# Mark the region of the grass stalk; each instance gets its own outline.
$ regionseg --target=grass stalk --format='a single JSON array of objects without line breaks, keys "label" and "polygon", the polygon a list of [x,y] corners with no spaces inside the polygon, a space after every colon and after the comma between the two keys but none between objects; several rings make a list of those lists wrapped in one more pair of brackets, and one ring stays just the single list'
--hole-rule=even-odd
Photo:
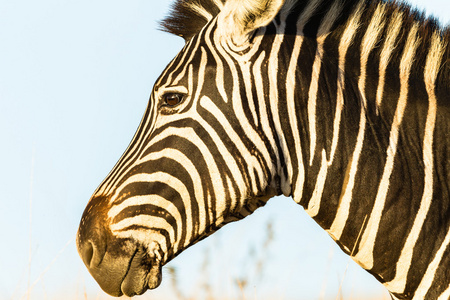
[{"label": "grass stalk", "polygon": [[71,243],[71,242],[75,240],[75,239],[73,236],[72,238],[68,240],[68,241],[63,247],[56,255],[53,259],[41,273],[33,283],[28,288],[25,296],[26,296],[27,299],[29,299],[31,291],[43,277],[50,269],[57,260],[61,254],[62,254]]},{"label": "grass stalk", "polygon": [[[34,171],[35,161],[35,146],[33,145],[32,149],[31,166],[30,175],[29,196],[29,229],[29,243],[28,264],[27,285],[27,290],[30,290],[31,278],[31,274],[32,252],[32,214],[33,192]],[[27,293],[27,300],[29,300],[30,295],[31,294]]]},{"label": "grass stalk", "polygon": [[[336,299],[337,300],[338,300],[340,295],[341,295],[342,286],[346,276],[350,262],[351,257],[353,256],[356,249],[356,247],[361,237],[361,235],[365,226],[365,225],[367,218],[367,214],[364,219],[363,223],[359,232],[356,240],[352,250],[348,259],[348,260],[343,276],[339,286],[338,293]],[[342,299],[342,296],[341,297]]]}]

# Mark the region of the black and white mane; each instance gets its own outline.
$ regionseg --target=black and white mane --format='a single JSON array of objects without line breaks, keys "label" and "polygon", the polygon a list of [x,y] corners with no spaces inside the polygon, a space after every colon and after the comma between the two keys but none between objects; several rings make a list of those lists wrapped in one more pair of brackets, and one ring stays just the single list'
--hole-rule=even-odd
[{"label": "black and white mane", "polygon": [[[172,6],[169,15],[160,22],[161,30],[181,37],[187,41],[195,35],[211,20],[217,16],[226,3],[226,0],[177,0]],[[408,25],[414,22],[420,24],[418,33],[421,38],[421,45],[428,45],[433,33],[438,31],[447,45],[450,44],[450,27],[441,25],[439,21],[433,16],[427,16],[425,12],[414,8],[409,4],[403,1],[391,0],[366,0],[365,9],[368,11],[373,11],[381,1],[389,5],[386,14],[401,13],[404,20],[403,24]],[[342,0],[344,7],[343,12],[335,26],[338,26],[347,20],[353,9],[360,2],[357,0]],[[307,4],[309,0],[293,0],[286,1],[284,6],[288,8],[295,17]],[[322,7],[316,17],[310,19],[311,27],[320,23],[330,5],[330,1],[322,1]],[[446,84],[450,76],[450,68],[443,68],[437,81]],[[420,62],[425,62],[427,51],[419,51],[415,59],[422,65]],[[450,61],[450,48],[447,47],[447,51],[443,58],[443,65]],[[261,3],[261,9],[264,9],[267,1],[256,1]],[[247,0],[241,2],[256,2]],[[393,59],[401,59],[398,57],[393,57]],[[402,39],[406,39],[405,33]],[[423,70],[415,70],[420,73]],[[314,29],[311,34],[315,34]]]}]

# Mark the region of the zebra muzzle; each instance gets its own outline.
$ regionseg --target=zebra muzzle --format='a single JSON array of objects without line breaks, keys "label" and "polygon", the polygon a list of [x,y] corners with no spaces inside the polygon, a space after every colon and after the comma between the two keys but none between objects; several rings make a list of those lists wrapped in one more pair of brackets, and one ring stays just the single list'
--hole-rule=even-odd
[{"label": "zebra muzzle", "polygon": [[120,296],[124,295],[131,296],[143,294],[148,289],[156,288],[161,282],[161,273],[163,252],[157,242],[153,241],[140,242],[135,239],[129,237],[121,238],[116,237],[108,227],[108,220],[106,214],[105,204],[108,199],[103,197],[93,197],[86,208],[81,221],[77,236],[77,247],[80,255],[88,270],[103,290],[107,293],[113,296]]},{"label": "zebra muzzle", "polygon": [[89,271],[100,286],[105,292],[113,296],[120,296],[125,295],[130,297],[143,294],[148,289],[153,289],[159,286],[162,280],[162,263],[159,247],[155,242],[156,247],[137,246],[129,240],[123,240],[114,245],[117,248],[122,249],[122,251],[105,251],[100,254],[97,246],[93,246],[94,244],[90,241],[85,243],[85,246],[81,247],[82,256]]}]

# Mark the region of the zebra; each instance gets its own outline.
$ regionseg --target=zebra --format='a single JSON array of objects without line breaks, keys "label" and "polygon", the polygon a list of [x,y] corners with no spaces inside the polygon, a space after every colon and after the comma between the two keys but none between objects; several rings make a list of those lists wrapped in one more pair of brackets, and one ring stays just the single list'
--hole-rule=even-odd
[{"label": "zebra", "polygon": [[163,30],[184,38],[186,44],[155,82],[146,111],[134,137],[123,155],[89,200],[81,219],[77,237],[78,251],[89,271],[104,291],[114,296],[143,294],[146,290],[158,287],[162,279],[162,267],[185,249],[213,233],[226,224],[246,217],[277,194],[292,197],[335,241],[343,251],[384,285],[394,299],[450,299],[450,176],[450,105],[449,30],[402,2],[386,0],[176,0],[170,14],[160,23]]}]

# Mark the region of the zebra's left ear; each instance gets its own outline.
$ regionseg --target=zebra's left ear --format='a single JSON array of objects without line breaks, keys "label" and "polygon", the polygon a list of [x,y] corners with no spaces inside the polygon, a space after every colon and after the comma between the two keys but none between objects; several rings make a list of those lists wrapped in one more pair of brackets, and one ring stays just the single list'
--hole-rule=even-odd
[{"label": "zebra's left ear", "polygon": [[237,46],[243,45],[247,41],[248,41],[254,31],[271,23],[280,10],[286,0],[228,0],[221,11],[218,16],[218,31],[221,38],[230,39]]}]

